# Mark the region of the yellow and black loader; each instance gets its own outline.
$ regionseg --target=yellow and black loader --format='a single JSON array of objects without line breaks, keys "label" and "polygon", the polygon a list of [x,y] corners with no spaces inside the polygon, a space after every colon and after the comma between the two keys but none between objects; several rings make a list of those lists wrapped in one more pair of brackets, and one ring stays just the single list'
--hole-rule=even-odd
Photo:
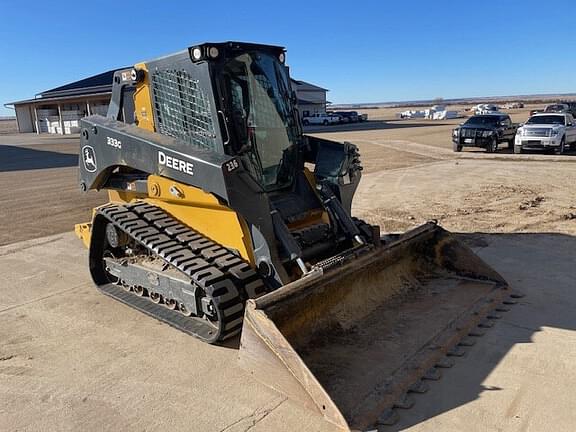
[{"label": "yellow and black loader", "polygon": [[91,223],[77,225],[76,231],[89,250],[89,267],[94,282],[103,293],[209,343],[217,343],[241,333],[240,363],[258,379],[319,413],[343,430],[362,430],[389,420],[386,413],[396,406],[409,404],[406,393],[423,389],[421,378],[437,374],[436,366],[449,354],[457,355],[463,336],[479,333],[488,315],[512,294],[505,280],[459,241],[432,221],[406,233],[381,235],[378,228],[351,216],[352,200],[361,177],[362,168],[356,146],[304,135],[283,48],[249,43],[229,42],[194,45],[187,50],[116,72],[107,117],[93,115],[81,121],[80,189],[107,189],[110,203],[95,209]]}]

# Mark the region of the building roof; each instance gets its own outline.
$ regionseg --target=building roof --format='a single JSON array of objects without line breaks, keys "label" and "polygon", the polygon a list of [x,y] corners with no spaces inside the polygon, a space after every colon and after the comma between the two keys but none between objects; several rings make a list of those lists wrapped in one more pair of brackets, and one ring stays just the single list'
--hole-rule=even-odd
[{"label": "building roof", "polygon": [[316,101],[311,101],[299,98],[297,100],[298,105],[302,106],[303,105],[323,105],[323,102]]},{"label": "building roof", "polygon": [[[115,72],[127,68],[118,68],[80,80],[38,93],[34,99],[30,99],[11,102],[6,103],[5,105],[12,105],[37,102],[47,102],[62,99],[69,99],[77,97],[103,95],[104,94],[111,93],[112,89],[113,76]],[[328,90],[310,83],[303,81],[292,79],[292,83],[297,86],[299,91],[328,91]]]},{"label": "building roof", "polygon": [[17,105],[31,103],[37,103],[41,104],[59,101],[73,100],[77,100],[86,97],[98,97],[109,96],[111,93],[111,91],[104,91],[102,92],[86,94],[80,94],[67,96],[53,97],[40,98],[36,98],[5,103],[4,106]]},{"label": "building roof", "polygon": [[53,97],[79,95],[84,95],[94,93],[100,93],[104,91],[111,91],[112,89],[113,76],[116,71],[121,69],[115,69],[102,73],[77,81],[39,93],[38,95],[42,98]]},{"label": "building roof", "polygon": [[5,105],[13,105],[25,103],[40,102],[46,102],[63,99],[70,99],[76,97],[104,95],[111,93],[112,89],[113,76],[116,71],[122,69],[116,69],[95,75],[45,91],[37,94],[35,98],[6,103]]},{"label": "building roof", "polygon": [[292,83],[299,87],[297,89],[302,90],[325,91],[325,92],[329,91],[329,90],[310,83],[303,81],[299,80],[291,79]]}]

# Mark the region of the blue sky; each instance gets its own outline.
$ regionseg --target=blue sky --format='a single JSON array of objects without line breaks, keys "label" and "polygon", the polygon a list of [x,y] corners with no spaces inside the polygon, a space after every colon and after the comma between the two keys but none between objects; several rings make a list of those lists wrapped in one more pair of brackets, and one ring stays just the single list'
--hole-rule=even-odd
[{"label": "blue sky", "polygon": [[0,6],[0,116],[13,113],[2,106],[6,102],[32,97],[35,93],[107,70],[178,51],[196,42],[232,40],[261,42],[286,46],[293,77],[309,81],[330,89],[329,100],[336,103],[371,102],[419,99],[545,93],[576,92],[576,2],[570,1],[426,1],[338,1],[334,0],[278,2],[270,1],[162,1],[152,2],[92,1],[29,2],[4,0]]}]

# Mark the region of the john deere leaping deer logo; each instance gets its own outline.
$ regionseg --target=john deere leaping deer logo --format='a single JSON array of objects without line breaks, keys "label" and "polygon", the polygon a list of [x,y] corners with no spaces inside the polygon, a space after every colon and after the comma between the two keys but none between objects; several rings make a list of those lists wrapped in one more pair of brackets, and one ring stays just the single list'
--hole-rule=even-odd
[{"label": "john deere leaping deer logo", "polygon": [[97,170],[97,166],[95,153],[94,149],[90,146],[87,145],[82,148],[82,153],[83,163],[86,170],[86,171],[90,172],[94,172]]}]

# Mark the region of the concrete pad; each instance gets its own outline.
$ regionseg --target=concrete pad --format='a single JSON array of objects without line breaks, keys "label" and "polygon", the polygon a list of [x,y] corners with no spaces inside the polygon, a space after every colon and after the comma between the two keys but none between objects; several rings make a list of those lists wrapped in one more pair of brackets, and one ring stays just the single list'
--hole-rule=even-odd
[{"label": "concrete pad", "polygon": [[146,430],[227,431],[264,430],[287,431],[301,430],[332,431],[332,426],[255,381],[236,365],[238,339],[229,347],[211,346],[196,340],[98,293],[91,283],[87,270],[87,254],[72,233],[60,235],[0,247],[0,269],[3,275],[0,285],[0,431],[23,430],[93,431],[108,430],[141,431]]},{"label": "concrete pad", "polygon": [[559,234],[493,234],[481,236],[487,246],[477,251],[481,257],[498,270],[516,290],[527,296],[511,307],[511,311],[503,313],[503,318],[471,347],[464,358],[458,358],[454,367],[444,371],[442,380],[432,383],[429,393],[414,396],[417,404],[411,409],[400,413],[400,422],[387,430],[428,431],[432,430],[445,431],[573,431],[576,424],[576,413],[573,408],[576,373],[576,281],[575,263],[576,237]]},{"label": "concrete pad", "polygon": [[[0,269],[5,277],[0,284],[0,430],[25,430],[94,431],[98,430],[277,431],[336,431],[334,427],[254,380],[236,365],[237,340],[228,347],[210,346],[200,342],[98,293],[89,279],[86,266],[86,252],[71,233],[0,247]],[[415,395],[416,403],[412,409],[400,411],[400,423],[386,429],[421,431],[549,430],[570,432],[576,422],[576,412],[571,410],[576,370],[575,260],[576,237],[558,234],[476,234],[465,236],[483,258],[501,272],[517,290],[527,295],[472,347],[431,388],[427,394]]]}]

